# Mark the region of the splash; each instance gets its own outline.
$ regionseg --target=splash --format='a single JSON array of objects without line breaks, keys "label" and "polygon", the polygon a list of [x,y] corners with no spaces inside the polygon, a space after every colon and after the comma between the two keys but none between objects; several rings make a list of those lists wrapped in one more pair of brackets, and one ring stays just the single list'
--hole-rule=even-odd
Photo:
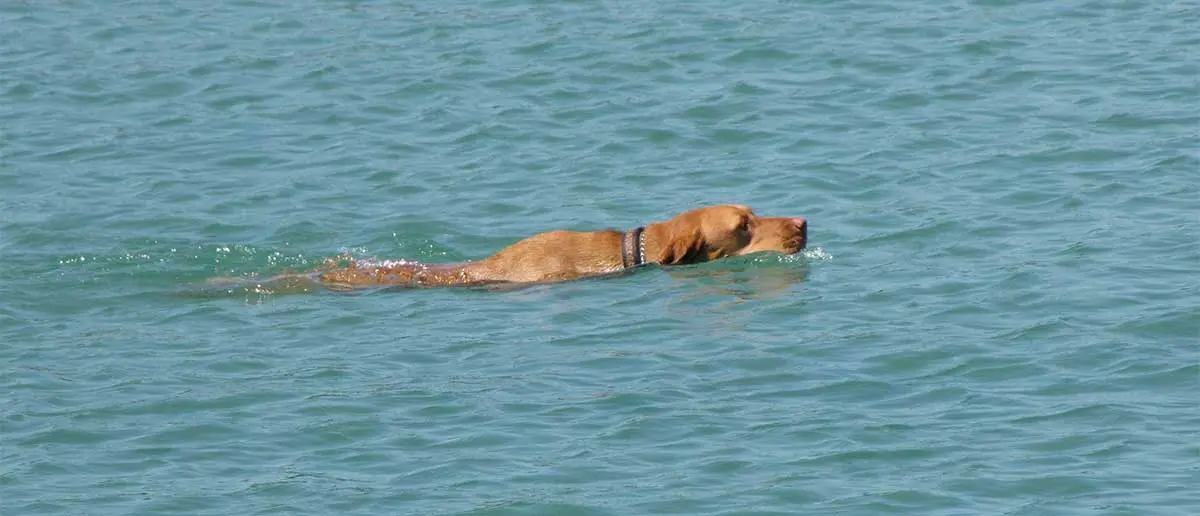
[{"label": "splash", "polygon": [[807,248],[797,255],[811,261],[828,261],[833,259],[833,255],[832,255],[820,247]]},{"label": "splash", "polygon": [[427,265],[420,262],[401,259],[396,260],[359,259],[355,262],[358,267],[389,268],[413,265],[414,266],[423,266]]},{"label": "splash", "polygon": [[763,253],[748,255],[746,263],[772,264],[800,264],[809,263],[815,261],[826,261],[830,260],[834,257],[822,248],[816,247],[814,248],[807,248],[798,253],[790,255],[786,255],[774,253]]}]

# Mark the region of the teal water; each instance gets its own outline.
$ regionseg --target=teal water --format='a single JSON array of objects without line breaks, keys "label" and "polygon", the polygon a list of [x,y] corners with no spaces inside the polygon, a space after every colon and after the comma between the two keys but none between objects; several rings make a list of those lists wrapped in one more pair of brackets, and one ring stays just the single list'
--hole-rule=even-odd
[{"label": "teal water", "polygon": [[[6,2],[0,11],[0,514],[516,514],[1185,515],[1200,513],[1200,34],[1200,6],[1193,2],[546,2],[234,2]],[[744,202],[763,214],[810,218],[810,250],[796,257],[763,256],[605,279],[500,291],[457,289],[274,294],[251,289],[197,290],[207,278],[298,271],[344,251],[363,257],[449,261],[481,257],[521,237],[549,229],[627,228],[708,203]]]}]

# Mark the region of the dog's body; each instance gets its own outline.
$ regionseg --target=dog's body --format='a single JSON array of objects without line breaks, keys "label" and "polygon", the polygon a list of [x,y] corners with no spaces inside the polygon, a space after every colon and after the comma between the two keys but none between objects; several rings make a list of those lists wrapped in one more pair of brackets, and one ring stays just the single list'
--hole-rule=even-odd
[{"label": "dog's body", "polygon": [[748,207],[737,205],[721,205],[688,211],[666,221],[653,223],[629,232],[610,230],[583,232],[558,230],[538,234],[519,241],[482,260],[458,263],[430,264],[402,261],[366,261],[346,260],[323,268],[311,274],[313,280],[335,289],[394,286],[432,287],[563,281],[615,273],[644,264],[683,265],[766,251],[793,254],[804,248],[807,242],[807,222],[802,218],[759,218]]}]

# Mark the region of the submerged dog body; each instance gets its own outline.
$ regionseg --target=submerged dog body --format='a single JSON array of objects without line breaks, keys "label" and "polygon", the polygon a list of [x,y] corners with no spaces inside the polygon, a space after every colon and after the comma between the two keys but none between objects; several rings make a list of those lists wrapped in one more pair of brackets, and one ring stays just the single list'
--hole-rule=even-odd
[{"label": "submerged dog body", "polygon": [[644,264],[683,265],[761,252],[797,253],[807,245],[807,222],[802,218],[769,218],[756,216],[750,208],[739,205],[721,205],[690,210],[665,221],[652,223],[628,232],[606,230],[586,232],[559,230],[537,234],[519,241],[484,259],[461,263],[427,264],[403,261],[349,261],[314,273],[314,279],[335,288],[379,287],[396,285],[422,287],[563,281],[615,273]]}]

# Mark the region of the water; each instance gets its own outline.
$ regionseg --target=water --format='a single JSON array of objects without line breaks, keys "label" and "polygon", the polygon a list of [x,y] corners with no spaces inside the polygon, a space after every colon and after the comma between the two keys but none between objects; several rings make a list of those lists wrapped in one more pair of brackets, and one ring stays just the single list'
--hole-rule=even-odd
[{"label": "water", "polygon": [[[9,2],[0,7],[0,195],[0,514],[877,514],[1182,515],[1200,513],[1200,38],[1200,7],[1190,2],[535,2]],[[511,290],[449,289],[275,294],[251,288],[197,289],[208,278],[299,271],[344,252],[365,258],[452,261],[481,257],[525,235],[549,229],[626,228],[720,201],[749,204],[762,214],[809,217],[811,248],[798,258],[764,256],[604,279]]]}]

